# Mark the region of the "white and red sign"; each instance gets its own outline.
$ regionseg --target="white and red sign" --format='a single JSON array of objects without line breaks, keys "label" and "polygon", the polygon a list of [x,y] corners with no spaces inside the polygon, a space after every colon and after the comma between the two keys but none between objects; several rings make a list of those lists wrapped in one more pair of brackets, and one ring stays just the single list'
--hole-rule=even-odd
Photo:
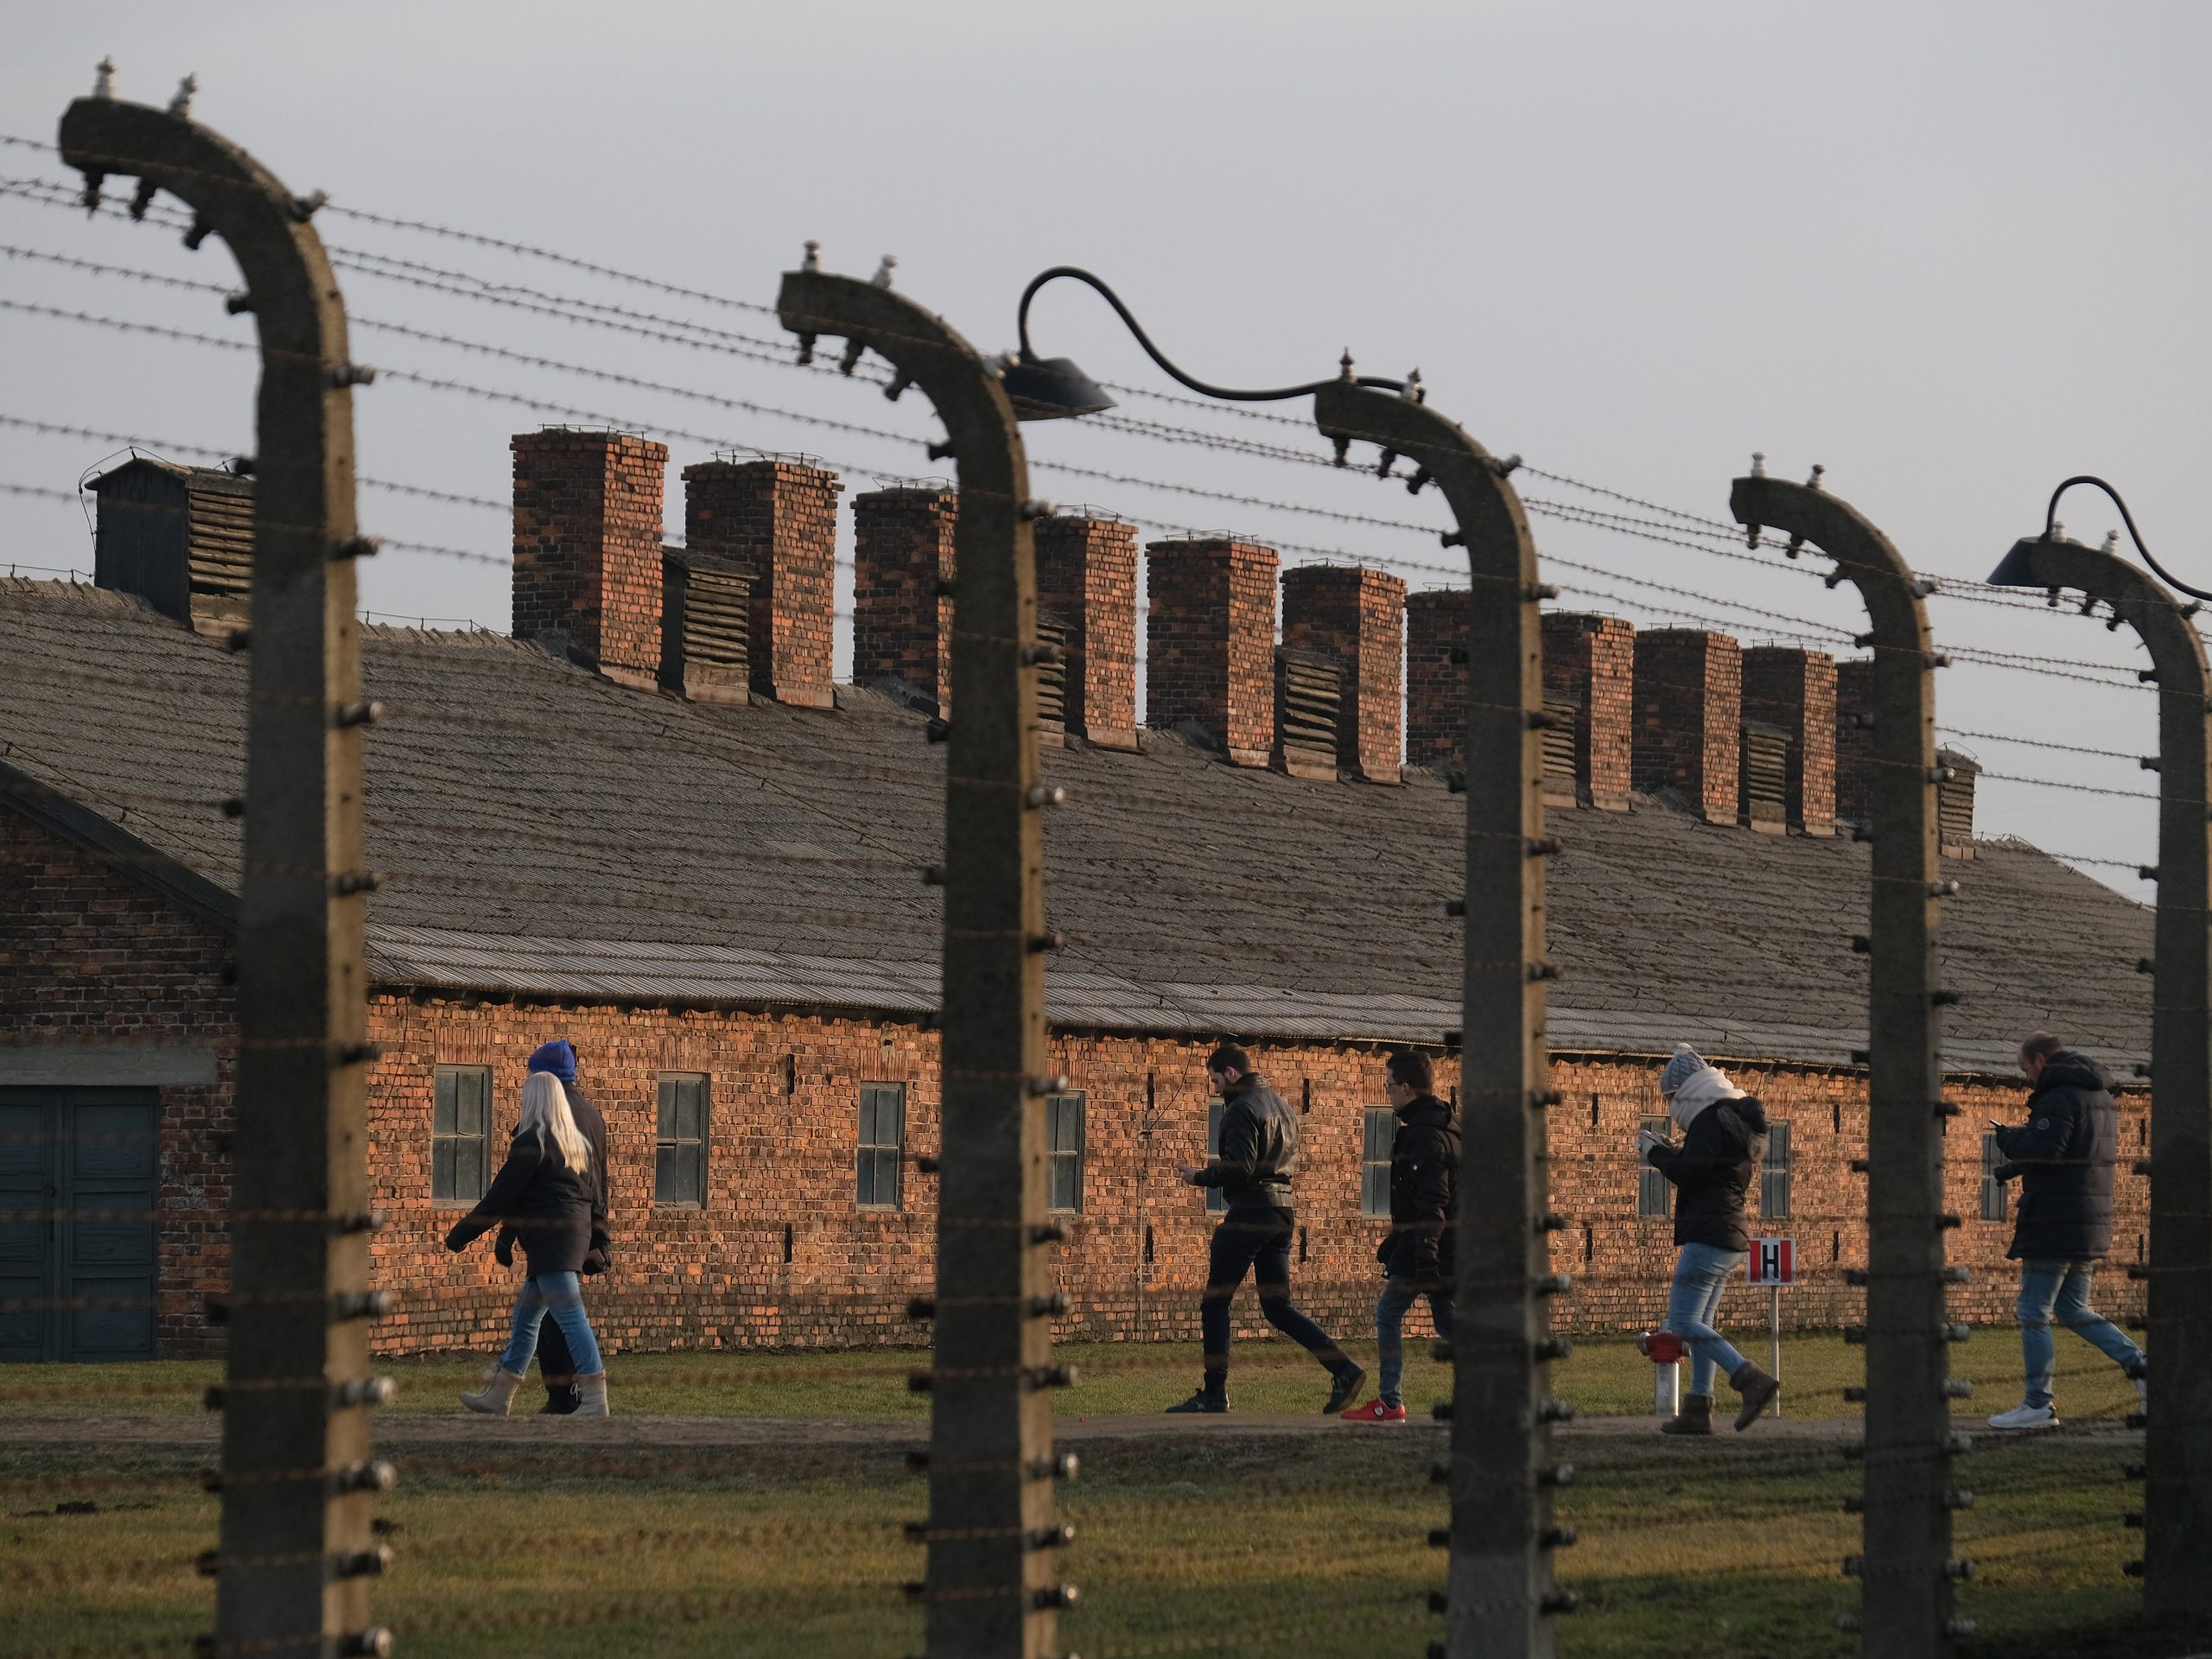
[{"label": "white and red sign", "polygon": [[1780,1287],[1794,1285],[1794,1241],[1788,1237],[1760,1237],[1751,1240],[1747,1262],[1748,1283],[1753,1287]]}]

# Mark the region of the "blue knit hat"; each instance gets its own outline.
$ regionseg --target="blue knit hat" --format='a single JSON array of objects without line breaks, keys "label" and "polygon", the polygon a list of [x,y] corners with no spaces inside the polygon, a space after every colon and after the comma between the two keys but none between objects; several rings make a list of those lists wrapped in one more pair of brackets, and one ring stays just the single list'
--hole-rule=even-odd
[{"label": "blue knit hat", "polygon": [[572,1045],[565,1039],[555,1039],[542,1045],[530,1056],[527,1069],[530,1073],[550,1072],[565,1084],[575,1084],[577,1077],[576,1058]]},{"label": "blue knit hat", "polygon": [[1659,1087],[1662,1098],[1673,1096],[1681,1086],[1699,1072],[1708,1068],[1708,1063],[1687,1044],[1678,1043],[1662,1075]]}]

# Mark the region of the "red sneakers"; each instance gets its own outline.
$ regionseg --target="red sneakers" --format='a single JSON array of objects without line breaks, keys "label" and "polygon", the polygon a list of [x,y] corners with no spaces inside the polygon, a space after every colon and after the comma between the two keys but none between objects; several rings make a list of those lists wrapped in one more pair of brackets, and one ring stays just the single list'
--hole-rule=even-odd
[{"label": "red sneakers", "polygon": [[1407,1413],[1402,1405],[1389,1406],[1377,1398],[1358,1407],[1341,1412],[1340,1418],[1349,1421],[1379,1423],[1403,1423],[1407,1419]]}]

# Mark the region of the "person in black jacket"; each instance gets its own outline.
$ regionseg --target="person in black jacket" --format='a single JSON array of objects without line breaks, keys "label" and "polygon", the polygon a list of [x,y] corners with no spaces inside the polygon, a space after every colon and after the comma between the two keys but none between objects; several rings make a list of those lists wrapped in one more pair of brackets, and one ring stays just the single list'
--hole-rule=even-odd
[{"label": "person in black jacket", "polygon": [[1662,1426],[1662,1433],[1678,1435],[1710,1435],[1716,1374],[1725,1370],[1741,1402],[1734,1427],[1740,1432],[1752,1426],[1779,1388],[1778,1382],[1735,1350],[1712,1325],[1727,1281],[1745,1259],[1751,1241],[1745,1223],[1747,1190],[1764,1158],[1768,1124],[1763,1107],[1686,1045],[1679,1044],[1662,1074],[1660,1091],[1683,1139],[1676,1147],[1647,1130],[1638,1131],[1637,1153],[1675,1189],[1673,1239],[1680,1249],[1664,1329],[1684,1340],[1692,1352],[1692,1385],[1677,1415]]},{"label": "person in black jacket", "polygon": [[2008,1256],[2021,1262],[2021,1287],[2017,1310],[2023,1341],[2025,1386],[2022,1405],[1989,1418],[1992,1427],[2010,1429],[2055,1427],[2053,1317],[2113,1359],[2145,1392],[2145,1354],[2124,1332],[2091,1309],[2088,1300],[2094,1262],[2109,1250],[2113,1218],[2113,1181],[2118,1150],[2117,1110],[2105,1069],[2048,1033],[2037,1032],[2022,1044],[2018,1062],[2030,1085],[2026,1123],[2012,1128],[1990,1120],[1998,1150],[2006,1161],[1993,1173],[1999,1180],[2018,1177],[2023,1184]]},{"label": "person in black jacket", "polygon": [[1233,1297],[1248,1270],[1255,1275],[1262,1313],[1269,1323],[1311,1351],[1335,1379],[1324,1414],[1337,1414],[1355,1397],[1366,1375],[1319,1325],[1293,1306],[1289,1294],[1290,1248],[1296,1224],[1291,1192],[1299,1140],[1299,1122],[1283,1101],[1253,1071],[1244,1050],[1227,1044],[1216,1049],[1206,1062],[1209,1081],[1224,1103],[1217,1160],[1208,1166],[1179,1166],[1179,1178],[1194,1186],[1224,1188],[1229,1207],[1211,1243],[1208,1280],[1200,1309],[1205,1371],[1201,1387],[1186,1401],[1166,1409],[1177,1413],[1225,1413]]},{"label": "person in black jacket", "polygon": [[1438,1338],[1449,1340],[1453,1325],[1452,1293],[1456,1262],[1456,1194],[1461,1136],[1452,1107],[1433,1094],[1433,1066],[1426,1056],[1406,1051],[1391,1055],[1386,1065],[1385,1092],[1395,1116],[1389,1168],[1390,1231],[1376,1250],[1387,1281],[1377,1304],[1378,1389],[1376,1398],[1343,1414],[1347,1421],[1382,1423],[1407,1421],[1400,1387],[1403,1369],[1402,1320],[1415,1301],[1426,1295]]},{"label": "person in black jacket", "polygon": [[575,1380],[582,1401],[575,1415],[608,1415],[606,1373],[583,1306],[577,1274],[592,1247],[593,1177],[591,1147],[575,1123],[562,1084],[549,1071],[537,1071],[526,1078],[518,1123],[505,1160],[481,1201],[448,1233],[446,1248],[457,1252],[497,1224],[512,1226],[526,1257],[527,1274],[515,1305],[508,1347],[486,1374],[484,1389],[461,1395],[470,1410],[505,1415],[536,1348],[539,1326],[549,1314],[561,1325],[577,1370]]},{"label": "person in black jacket", "polygon": [[[592,1214],[592,1244],[579,1272],[584,1279],[606,1273],[611,1262],[609,1215],[611,1198],[605,1120],[577,1084],[577,1057],[572,1045],[563,1039],[545,1042],[529,1057],[528,1071],[549,1071],[563,1084],[572,1115],[591,1148],[594,1188]],[[581,1407],[582,1395],[575,1379],[576,1366],[557,1320],[541,1325],[537,1362],[548,1399],[538,1414],[572,1414]],[[503,1224],[495,1244],[495,1255],[502,1266],[512,1266],[512,1227]]]}]

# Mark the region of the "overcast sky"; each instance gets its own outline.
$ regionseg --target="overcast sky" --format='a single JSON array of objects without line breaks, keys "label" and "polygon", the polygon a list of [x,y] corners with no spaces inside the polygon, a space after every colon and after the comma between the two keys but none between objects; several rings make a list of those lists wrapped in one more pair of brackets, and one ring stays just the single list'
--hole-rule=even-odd
[{"label": "overcast sky", "polygon": [[[758,305],[815,237],[830,267],[864,276],[895,252],[899,287],[990,349],[1010,346],[1020,287],[1045,264],[1085,264],[1114,282],[1171,356],[1217,382],[1268,385],[1326,375],[1346,345],[1369,372],[1421,371],[1433,400],[1497,452],[1672,508],[1726,519],[1728,482],[1757,448],[1790,477],[1815,463],[1924,571],[1983,576],[2069,472],[2110,476],[2164,563],[2207,586],[2208,152],[2212,8],[2168,4],[1337,3],[1191,0],[1166,3],[452,4],[16,7],[0,76],[0,132],[43,141],[109,54],[124,97],[165,104],[186,71],[200,79],[194,115],[335,204],[522,242]],[[342,268],[358,358],[630,423],[674,428],[669,522],[681,529],[675,471],[720,443],[823,454],[855,488],[928,472],[925,407],[750,357],[613,334],[380,279]],[[1159,534],[1194,526],[1357,555],[1433,586],[1452,567],[1421,534],[1288,511],[1297,505],[1433,525],[1439,505],[1365,478],[1070,424],[1028,430],[1041,493],[1109,506]],[[250,449],[251,357],[0,308],[0,414],[215,449]],[[1662,625],[1721,620],[1746,644],[1802,632],[1845,652],[1864,621],[1847,588],[1545,515],[1535,524],[1554,569],[1567,604]],[[553,414],[387,380],[356,397],[363,475],[495,499],[507,493],[507,436]],[[508,625],[505,526],[496,511],[364,490],[365,528],[492,556],[485,563],[388,551],[365,569],[364,602],[376,612]],[[2139,754],[2155,745],[2153,697],[2092,668],[2064,679],[1962,661],[1938,680],[1942,726]],[[774,319],[331,213],[317,222],[329,244],[770,340]],[[1986,780],[1980,823],[2065,852],[2132,861],[2154,855],[2151,801]],[[234,279],[226,251],[0,194],[0,243],[204,282]],[[218,298],[16,257],[0,261],[0,296],[250,340]],[[2079,618],[1938,599],[1936,627],[1949,644],[2134,668],[2131,641]],[[1039,302],[1038,343],[1119,383],[1170,391],[1095,297],[1064,284]],[[90,569],[90,543],[73,503],[0,494],[0,564]],[[1993,772],[2140,792],[2156,782],[2133,761],[1959,738]],[[0,482],[67,491],[115,445],[0,425]],[[461,352],[367,327],[378,320],[687,389],[684,397]],[[1122,413],[1320,451],[1301,431],[1129,397]],[[1652,516],[1524,473],[1529,499]],[[53,155],[6,146],[0,176],[62,179]],[[2082,494],[2060,516],[2094,543],[2118,515]],[[841,432],[733,402],[891,429],[899,440]]]}]

